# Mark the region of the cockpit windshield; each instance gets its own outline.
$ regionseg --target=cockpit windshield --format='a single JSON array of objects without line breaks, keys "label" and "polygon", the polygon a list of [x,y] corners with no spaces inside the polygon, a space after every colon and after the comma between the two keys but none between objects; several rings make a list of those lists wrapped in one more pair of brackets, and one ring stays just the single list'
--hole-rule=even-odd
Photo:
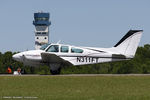
[{"label": "cockpit windshield", "polygon": [[51,44],[45,44],[41,46],[40,50],[44,50]]},{"label": "cockpit windshield", "polygon": [[59,45],[52,45],[45,51],[48,52],[59,52]]}]

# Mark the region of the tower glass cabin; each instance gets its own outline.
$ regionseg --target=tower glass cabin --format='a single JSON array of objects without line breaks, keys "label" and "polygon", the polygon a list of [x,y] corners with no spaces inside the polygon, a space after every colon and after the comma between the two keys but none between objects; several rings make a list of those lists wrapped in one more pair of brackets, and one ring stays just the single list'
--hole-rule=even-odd
[{"label": "tower glass cabin", "polygon": [[49,25],[51,25],[51,22],[49,21],[50,15],[49,13],[39,12],[38,13],[34,13],[34,19],[33,24],[35,27],[35,48],[36,50],[40,49],[41,46],[48,43],[49,41]]}]

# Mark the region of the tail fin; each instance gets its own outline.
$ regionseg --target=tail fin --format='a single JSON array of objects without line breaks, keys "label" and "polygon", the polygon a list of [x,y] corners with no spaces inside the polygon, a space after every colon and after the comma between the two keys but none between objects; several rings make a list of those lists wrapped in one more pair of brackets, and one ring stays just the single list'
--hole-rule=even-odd
[{"label": "tail fin", "polygon": [[140,39],[142,35],[143,30],[129,30],[127,34],[114,46],[114,49],[121,54],[125,55],[126,56],[131,58],[134,57],[135,54],[139,43],[140,41]]}]

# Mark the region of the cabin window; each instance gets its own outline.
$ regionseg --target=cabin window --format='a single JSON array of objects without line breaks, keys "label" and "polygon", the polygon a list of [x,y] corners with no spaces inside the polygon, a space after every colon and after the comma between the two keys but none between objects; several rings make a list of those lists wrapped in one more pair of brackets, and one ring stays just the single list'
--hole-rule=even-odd
[{"label": "cabin window", "polygon": [[72,46],[71,51],[73,53],[83,53],[83,50],[82,49],[74,48]]},{"label": "cabin window", "polygon": [[59,46],[57,45],[52,45],[48,48],[47,52],[59,52]]},{"label": "cabin window", "polygon": [[69,51],[69,47],[67,46],[61,46],[61,52],[67,53]]}]

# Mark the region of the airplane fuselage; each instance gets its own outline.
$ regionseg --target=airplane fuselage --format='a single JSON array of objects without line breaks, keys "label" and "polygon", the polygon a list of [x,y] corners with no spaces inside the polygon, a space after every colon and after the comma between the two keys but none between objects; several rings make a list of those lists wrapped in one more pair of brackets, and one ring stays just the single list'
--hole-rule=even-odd
[{"label": "airplane fuselage", "polygon": [[[77,65],[94,64],[99,63],[115,61],[126,60],[130,59],[124,56],[119,55],[117,56],[113,55],[111,51],[108,51],[105,47],[105,51],[104,52],[104,48],[99,48],[99,50],[98,50],[91,49],[91,47],[80,47],[67,45],[59,44],[51,44],[44,50],[34,50],[22,52],[15,55],[12,57],[16,60],[22,62],[26,65],[35,66],[35,67],[41,65],[52,63],[61,63],[69,61],[70,63],[68,64]],[[52,54],[54,54],[63,59],[65,60],[61,61],[55,60],[55,56],[54,58],[48,58],[46,59],[50,61],[43,61],[41,53]],[[58,51],[56,52],[48,52],[48,50],[52,45],[58,46]],[[63,46],[68,47],[68,51],[67,52],[63,52],[61,51],[61,47],[65,47]],[[73,47],[74,49],[78,50],[81,50],[81,52],[76,51],[76,52],[71,51]]]}]

